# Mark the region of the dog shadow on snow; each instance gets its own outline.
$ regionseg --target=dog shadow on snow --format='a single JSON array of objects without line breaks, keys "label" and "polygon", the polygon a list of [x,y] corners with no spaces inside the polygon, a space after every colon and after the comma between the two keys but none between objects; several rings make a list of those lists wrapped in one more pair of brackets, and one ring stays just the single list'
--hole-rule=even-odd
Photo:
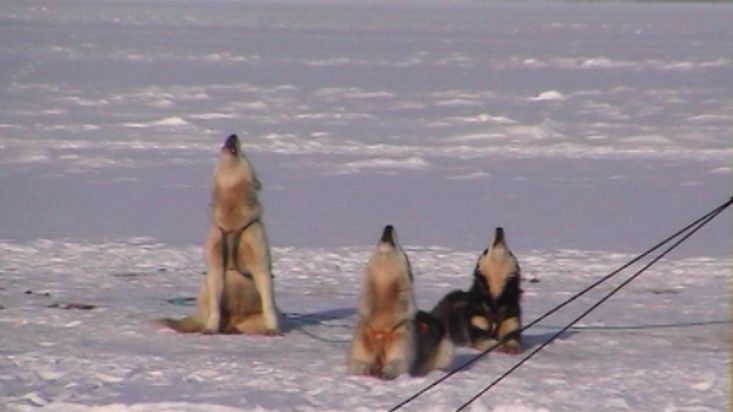
[{"label": "dog shadow on snow", "polygon": [[[287,332],[296,331],[300,332],[312,338],[323,342],[336,343],[348,343],[351,339],[351,334],[353,331],[354,321],[347,318],[353,318],[356,314],[356,308],[348,307],[350,308],[337,308],[305,313],[282,312],[284,320],[283,330]],[[316,331],[314,327],[327,328]]]},{"label": "dog shadow on snow", "polygon": [[[510,356],[519,361],[530,352],[550,339],[557,333],[554,331],[538,334],[522,334],[522,353],[515,355],[505,355],[496,348],[486,355],[489,357],[498,355],[501,356]],[[482,353],[480,352],[473,350],[469,352],[456,353],[449,369],[451,371],[455,370],[480,355]],[[555,339],[559,341],[565,340],[579,332],[567,331]],[[466,368],[466,369],[470,369],[478,363],[477,361]]]}]

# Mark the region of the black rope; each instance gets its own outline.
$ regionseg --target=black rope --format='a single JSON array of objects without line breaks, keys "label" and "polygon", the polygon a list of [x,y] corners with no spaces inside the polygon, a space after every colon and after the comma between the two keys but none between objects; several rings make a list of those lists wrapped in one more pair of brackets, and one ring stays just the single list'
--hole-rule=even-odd
[{"label": "black rope", "polygon": [[[716,216],[733,203],[733,196],[727,202],[721,205],[684,227],[617,269],[593,283],[568,299],[548,311],[530,323],[519,329],[519,333],[521,333],[537,324],[587,293],[599,285],[605,282],[627,268],[636,263],[697,225],[704,221],[703,225]],[[506,337],[460,365],[404,400],[390,409],[389,412],[393,412],[403,407],[425,393],[443,382],[458,372],[466,368],[481,359],[494,350],[507,340]]]},{"label": "black rope", "polygon": [[[661,329],[682,328],[719,325],[733,323],[733,320],[729,319],[724,320],[694,321],[671,323],[642,324],[636,325],[607,325],[603,326],[599,325],[585,325],[573,326],[569,329],[572,331],[631,331],[646,330]],[[563,328],[563,326],[555,325],[535,325],[539,328],[556,330]]]},{"label": "black rope", "polygon": [[282,315],[292,321],[310,325],[316,325],[333,328],[343,328],[352,329],[354,324],[340,323],[333,323],[332,321],[343,319],[343,316],[330,316],[315,314],[309,314],[293,312],[286,312]]},{"label": "black rope", "polygon": [[669,253],[675,249],[717,216],[733,202],[733,197],[717,209],[682,237],[661,253],[638,271],[621,283],[571,322],[556,333],[513,366],[456,409],[456,412],[462,411],[472,403],[520,367],[530,359],[560,336],[567,332],[569,329],[605,302]]},{"label": "black rope", "polygon": [[239,266],[239,259],[238,255],[239,251],[239,246],[243,233],[254,224],[260,221],[260,217],[255,217],[245,224],[242,228],[232,231],[227,231],[220,227],[219,228],[221,235],[221,254],[223,271],[226,273],[228,269],[228,262],[230,257],[231,257],[234,269],[241,274],[251,280],[253,280],[252,274],[241,270]]}]

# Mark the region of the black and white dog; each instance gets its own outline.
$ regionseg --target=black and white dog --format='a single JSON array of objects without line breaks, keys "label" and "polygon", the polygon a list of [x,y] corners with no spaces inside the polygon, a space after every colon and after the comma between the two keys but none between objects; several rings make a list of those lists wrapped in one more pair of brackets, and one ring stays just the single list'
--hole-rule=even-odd
[{"label": "black and white dog", "polygon": [[507,246],[503,229],[496,228],[493,242],[480,256],[475,267],[472,287],[468,291],[456,290],[449,293],[432,309],[431,314],[441,320],[452,341],[457,345],[472,347],[483,351],[500,342],[499,351],[515,354],[521,352],[521,307],[520,268],[516,259]]}]

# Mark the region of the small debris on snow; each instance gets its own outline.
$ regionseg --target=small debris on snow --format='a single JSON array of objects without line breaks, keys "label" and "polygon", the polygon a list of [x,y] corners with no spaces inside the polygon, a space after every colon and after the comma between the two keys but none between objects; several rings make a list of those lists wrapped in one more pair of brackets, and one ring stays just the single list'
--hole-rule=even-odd
[{"label": "small debris on snow", "polygon": [[26,400],[34,406],[41,407],[49,404],[50,400],[44,395],[34,391],[27,394],[22,397],[22,399]]},{"label": "small debris on snow", "polygon": [[711,389],[715,384],[716,383],[716,379],[714,376],[710,375],[711,376],[706,377],[706,379],[700,382],[693,384],[692,387],[693,388],[700,391],[707,391]]},{"label": "small debris on snow", "polygon": [[55,303],[47,306],[50,308],[54,308],[66,310],[88,310],[95,309],[97,306],[89,304],[73,303]]}]

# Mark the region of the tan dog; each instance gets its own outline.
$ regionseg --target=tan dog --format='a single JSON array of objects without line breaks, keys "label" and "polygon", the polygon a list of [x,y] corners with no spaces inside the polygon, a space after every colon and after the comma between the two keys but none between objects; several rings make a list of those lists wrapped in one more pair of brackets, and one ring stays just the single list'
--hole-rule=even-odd
[{"label": "tan dog", "polygon": [[393,379],[411,369],[415,361],[416,336],[414,321],[416,306],[412,286],[412,274],[407,257],[397,242],[396,235],[393,226],[386,226],[381,238],[367,264],[357,311],[357,319],[350,349],[347,358],[347,372],[351,374],[375,376],[384,379]]},{"label": "tan dog", "polygon": [[275,334],[279,332],[279,314],[274,301],[269,244],[261,219],[262,209],[256,194],[261,187],[254,170],[242,151],[238,136],[230,135],[222,148],[213,176],[213,190],[211,208],[211,218],[204,250],[208,271],[198,293],[195,313],[180,320],[162,319],[157,322],[179,332],[230,333],[250,333]]}]

